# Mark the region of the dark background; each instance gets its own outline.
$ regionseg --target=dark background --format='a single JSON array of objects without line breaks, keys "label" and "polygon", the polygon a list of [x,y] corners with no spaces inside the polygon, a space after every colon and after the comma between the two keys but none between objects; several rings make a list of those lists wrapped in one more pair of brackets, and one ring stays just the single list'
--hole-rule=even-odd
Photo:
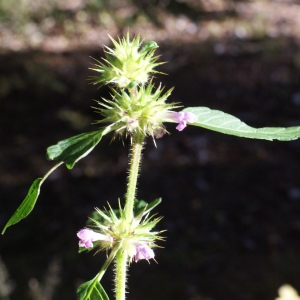
[{"label": "dark background", "polygon": [[[13,0],[0,2],[0,142],[0,227],[2,228],[25,196],[33,180],[45,174],[54,165],[45,158],[45,149],[60,140],[99,128],[91,123],[99,117],[91,107],[97,105],[92,100],[110,96],[107,87],[98,88],[88,83],[88,77],[94,75],[90,68],[93,61],[90,57],[102,58],[102,44],[109,45],[107,33],[116,38],[130,31],[132,35],[140,33],[145,40],[156,40],[160,46],[157,52],[160,61],[168,61],[158,69],[168,75],[156,75],[156,83],[162,82],[167,88],[176,87],[169,100],[186,106],[206,106],[233,114],[254,127],[300,125],[300,69],[299,24],[300,6],[297,1],[109,1],[37,1],[33,4],[19,5]],[[176,132],[174,124],[167,127],[171,134],[157,140],[157,149],[149,137],[146,144],[138,189],[138,198],[149,202],[161,196],[164,202],[154,211],[164,217],[157,228],[166,231],[166,242],[160,244],[163,248],[155,250],[157,263],[143,261],[130,267],[128,299],[250,300],[275,299],[280,286],[287,282],[300,291],[300,142],[259,141],[228,136],[189,126],[182,132]],[[105,254],[77,253],[77,231],[84,227],[88,216],[95,207],[103,208],[108,202],[116,208],[118,199],[122,200],[125,193],[129,141],[111,140],[111,136],[106,136],[88,157],[84,158],[70,172],[63,166],[53,173],[43,185],[35,208],[29,217],[7,230],[0,240],[0,294],[8,294],[5,299],[67,300],[75,299],[78,285],[94,277],[105,259]],[[113,295],[112,269],[104,276],[103,285],[109,294]]]}]

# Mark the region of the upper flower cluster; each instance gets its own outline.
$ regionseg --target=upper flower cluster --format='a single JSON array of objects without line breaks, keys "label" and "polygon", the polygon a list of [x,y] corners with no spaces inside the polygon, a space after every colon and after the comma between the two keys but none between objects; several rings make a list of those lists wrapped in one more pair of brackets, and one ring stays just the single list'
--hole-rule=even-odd
[{"label": "upper flower cluster", "polygon": [[155,138],[161,137],[167,132],[163,124],[165,122],[178,122],[177,130],[181,131],[186,127],[187,123],[194,123],[198,118],[193,114],[189,112],[175,112],[174,109],[178,107],[177,103],[167,103],[166,101],[173,89],[171,89],[164,93],[161,86],[155,88],[152,82],[151,74],[158,72],[153,69],[161,63],[156,63],[157,57],[153,56],[155,49],[159,46],[154,42],[150,42],[146,44],[141,48],[142,41],[137,36],[131,40],[128,32],[126,38],[120,39],[118,42],[111,38],[114,48],[105,47],[105,52],[106,58],[103,63],[98,61],[93,70],[101,73],[101,76],[93,78],[94,83],[114,83],[115,87],[112,90],[112,100],[102,99],[104,101],[98,102],[100,107],[96,108],[104,118],[96,123],[106,122],[114,129],[116,133],[122,135],[123,133],[132,135],[133,133],[137,132],[145,136],[149,135]]},{"label": "upper flower cluster", "polygon": [[85,228],[76,233],[79,239],[79,247],[90,248],[95,247],[94,242],[96,242],[100,249],[110,249],[117,243],[123,251],[126,251],[129,257],[130,261],[134,259],[136,262],[142,259],[146,259],[148,260],[154,258],[154,251],[151,249],[156,246],[154,241],[163,239],[159,236],[160,232],[151,231],[155,225],[159,222],[161,218],[156,218],[143,216],[143,213],[136,217],[130,222],[127,221],[123,215],[123,212],[120,208],[120,217],[116,216],[115,212],[111,209],[105,212],[97,209],[99,216],[102,220],[101,222],[93,220],[97,228],[97,231]]},{"label": "upper flower cluster", "polygon": [[101,76],[96,76],[92,78],[94,83],[114,83],[120,88],[131,88],[139,84],[143,84],[147,83],[151,74],[158,73],[154,68],[163,63],[156,63],[158,57],[154,55],[154,50],[159,47],[156,42],[152,41],[147,43],[140,49],[142,43],[143,43],[137,35],[131,42],[129,33],[128,32],[126,38],[120,39],[118,43],[111,36],[110,38],[115,48],[113,49],[106,46],[104,50],[106,58],[104,59],[104,63],[97,60],[97,64],[91,69],[101,73]]}]

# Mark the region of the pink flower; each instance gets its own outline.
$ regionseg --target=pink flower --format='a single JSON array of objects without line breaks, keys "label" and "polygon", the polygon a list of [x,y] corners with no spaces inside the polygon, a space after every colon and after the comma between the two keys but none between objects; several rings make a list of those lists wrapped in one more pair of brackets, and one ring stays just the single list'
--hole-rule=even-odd
[{"label": "pink flower", "polygon": [[138,260],[144,259],[148,260],[154,258],[155,255],[153,250],[145,243],[138,243],[136,246],[135,262],[140,261]]},{"label": "pink flower", "polygon": [[79,242],[79,246],[82,247],[88,248],[93,247],[93,242],[96,241],[100,240],[110,242],[114,241],[113,240],[113,238],[109,236],[108,236],[95,232],[92,230],[85,228],[84,228],[77,233],[77,237],[80,239]]},{"label": "pink flower", "polygon": [[189,112],[185,112],[181,111],[182,112],[168,112],[166,116],[166,118],[178,123],[179,123],[177,127],[175,128],[180,131],[181,131],[186,127],[186,123],[192,123],[196,121],[197,121],[198,117],[193,113]]}]

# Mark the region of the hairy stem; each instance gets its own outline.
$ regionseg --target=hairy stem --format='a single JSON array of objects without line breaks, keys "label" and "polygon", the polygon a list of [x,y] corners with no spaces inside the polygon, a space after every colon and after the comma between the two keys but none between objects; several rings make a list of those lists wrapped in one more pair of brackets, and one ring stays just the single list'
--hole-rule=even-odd
[{"label": "hairy stem", "polygon": [[133,139],[133,143],[131,153],[130,167],[129,170],[128,182],[126,198],[125,206],[124,211],[125,209],[125,215],[126,219],[130,222],[133,218],[134,217],[133,212],[134,202],[136,191],[137,185],[137,181],[141,159],[141,152],[142,154],[144,135],[138,132],[134,134]]},{"label": "hairy stem", "polygon": [[117,254],[116,257],[115,280],[116,290],[115,289],[116,296],[116,300],[125,300],[126,294],[126,280],[127,272],[128,260],[128,256],[126,252],[121,249]]},{"label": "hairy stem", "polygon": [[[125,217],[128,222],[131,222],[134,216],[133,210],[134,208],[134,202],[136,191],[137,181],[141,159],[142,150],[143,146],[144,135],[140,133],[135,133],[133,137],[133,142],[131,151],[131,155],[129,171],[127,190],[126,199],[124,210]],[[126,292],[126,281],[128,261],[128,256],[127,252],[120,249],[116,256],[116,272],[115,276],[116,292],[116,300],[125,300]]]}]

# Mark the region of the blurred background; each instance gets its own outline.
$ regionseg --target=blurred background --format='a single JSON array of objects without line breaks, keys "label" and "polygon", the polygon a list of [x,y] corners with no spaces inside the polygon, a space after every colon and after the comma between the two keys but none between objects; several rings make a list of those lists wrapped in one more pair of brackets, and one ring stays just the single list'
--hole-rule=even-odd
[{"label": "blurred background", "polygon": [[[99,128],[91,123],[99,117],[91,107],[96,105],[93,99],[110,96],[107,87],[99,88],[88,83],[88,77],[94,75],[90,68],[94,58],[99,59],[103,56],[103,45],[110,45],[108,34],[115,38],[123,36],[128,31],[133,35],[140,34],[145,41],[154,40],[159,44],[160,61],[169,62],[160,67],[160,71],[169,74],[156,76],[155,81],[175,90],[169,99],[185,106],[206,106],[233,114],[253,127],[274,126],[300,126],[300,3],[295,0],[109,0],[0,0],[0,227],[2,228],[25,196],[33,180],[44,175],[54,164],[45,159],[45,149],[60,140]],[[144,261],[131,265],[128,281],[130,300],[167,300],[171,299],[194,300],[271,300],[276,298],[278,287],[287,282],[300,290],[300,142],[259,141],[227,136],[191,126],[178,133],[172,124],[167,126],[171,134],[158,139],[156,149],[151,139],[147,141],[139,184],[138,198],[149,202],[161,196],[164,202],[154,211],[164,216],[157,228],[161,230],[166,229],[166,240],[156,252],[157,263]],[[95,207],[104,208],[108,200],[114,208],[125,193],[128,149],[129,141],[111,141],[111,136],[106,136],[92,153],[81,161],[70,171],[61,166],[43,185],[35,208],[28,218],[10,228],[0,239],[0,299],[11,300],[71,300],[76,299],[76,288],[82,283],[93,278],[105,259],[105,253],[78,253],[76,232],[84,227],[88,216]],[[103,285],[109,295],[113,295],[112,270],[103,278]]]}]

